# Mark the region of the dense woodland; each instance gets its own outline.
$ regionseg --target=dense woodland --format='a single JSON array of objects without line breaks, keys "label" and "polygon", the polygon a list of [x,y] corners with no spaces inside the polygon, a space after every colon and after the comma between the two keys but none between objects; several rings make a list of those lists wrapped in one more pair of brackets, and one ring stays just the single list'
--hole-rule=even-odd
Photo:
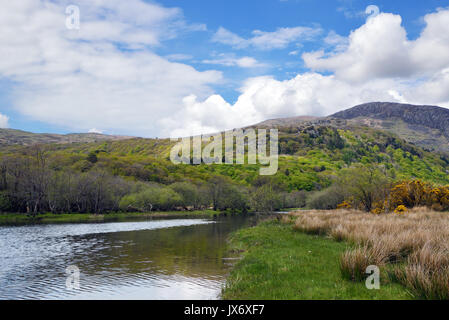
[{"label": "dense woodland", "polygon": [[[43,212],[64,213],[104,213],[120,211],[148,211],[189,210],[211,208],[215,210],[231,210],[237,212],[257,211],[261,212],[290,207],[334,208],[345,201],[368,211],[373,210],[382,197],[385,201],[387,192],[399,181],[418,179],[436,185],[448,184],[449,157],[444,154],[430,153],[391,134],[364,127],[338,129],[331,126],[311,126],[303,128],[291,127],[281,129],[279,136],[279,170],[275,176],[259,176],[259,165],[173,165],[169,159],[169,151],[173,143],[166,139],[136,139],[101,142],[4,147],[0,148],[0,211],[35,214]],[[368,189],[369,196],[357,196],[361,185]]]}]

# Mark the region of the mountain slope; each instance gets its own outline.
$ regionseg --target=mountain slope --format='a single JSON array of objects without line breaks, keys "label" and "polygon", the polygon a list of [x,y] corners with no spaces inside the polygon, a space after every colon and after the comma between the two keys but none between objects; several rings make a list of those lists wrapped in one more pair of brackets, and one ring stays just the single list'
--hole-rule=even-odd
[{"label": "mountain slope", "polygon": [[58,143],[60,144],[85,142],[83,143],[106,141],[114,141],[128,139],[132,137],[113,135],[107,135],[95,133],[76,133],[63,135],[59,134],[35,133],[12,129],[0,129],[0,146],[17,145],[28,145],[39,144]]},{"label": "mountain slope", "polygon": [[449,109],[436,106],[416,105],[382,102],[375,102],[359,105],[354,107],[337,113],[330,116],[330,118],[344,119],[354,123],[380,129],[383,129],[396,134],[408,141],[426,148],[430,150],[449,151]]},{"label": "mountain slope", "polygon": [[449,138],[449,109],[436,106],[416,105],[405,104],[385,102],[374,102],[360,105],[341,111],[330,116],[331,117],[345,119],[353,119],[359,117],[368,117],[381,120],[398,118],[409,124],[419,125],[424,126],[442,131]]}]

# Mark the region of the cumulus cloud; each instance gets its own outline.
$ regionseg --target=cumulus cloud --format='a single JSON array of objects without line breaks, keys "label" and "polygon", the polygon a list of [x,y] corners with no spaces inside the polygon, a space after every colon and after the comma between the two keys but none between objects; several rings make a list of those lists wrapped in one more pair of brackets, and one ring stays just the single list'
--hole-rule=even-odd
[{"label": "cumulus cloud", "polygon": [[341,50],[327,54],[323,50],[303,54],[303,58],[307,67],[319,71],[332,71],[340,78],[350,81],[364,81],[374,78],[390,78],[395,77],[404,78],[430,76],[449,65],[449,38],[448,34],[449,10],[441,9],[424,17],[426,26],[417,40],[408,40],[406,31],[401,24],[401,16],[387,13],[382,13],[370,19],[361,27],[350,34],[346,50]]},{"label": "cumulus cloud", "polygon": [[286,47],[291,43],[297,41],[310,41],[323,32],[321,28],[302,27],[284,28],[279,28],[275,31],[271,32],[267,32],[258,30],[254,30],[251,38],[245,39],[230,31],[222,27],[220,27],[213,37],[212,41],[228,45],[239,49],[246,48],[251,46],[262,50],[281,49]]},{"label": "cumulus cloud", "polygon": [[9,123],[9,117],[0,113],[0,128],[8,128],[9,126],[8,121]]},{"label": "cumulus cloud", "polygon": [[0,12],[0,76],[16,84],[10,94],[15,110],[33,119],[75,130],[86,131],[97,126],[109,132],[153,136],[158,134],[160,129],[156,125],[156,118],[173,114],[184,97],[193,93],[203,98],[213,93],[209,85],[222,81],[222,74],[216,71],[199,72],[189,65],[173,62],[155,54],[152,47],[185,32],[205,29],[200,25],[190,25],[185,22],[179,9],[171,9],[138,0],[124,2],[117,0],[77,1],[80,7],[81,23],[79,30],[68,30],[65,24],[65,1],[48,1],[25,0],[6,2]]}]

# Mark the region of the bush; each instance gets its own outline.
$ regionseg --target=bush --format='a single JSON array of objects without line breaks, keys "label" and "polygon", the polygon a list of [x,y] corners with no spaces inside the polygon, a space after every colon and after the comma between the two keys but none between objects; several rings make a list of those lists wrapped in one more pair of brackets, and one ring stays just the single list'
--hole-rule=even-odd
[{"label": "bush", "polygon": [[306,200],[307,194],[306,192],[301,190],[302,191],[294,191],[290,193],[285,193],[283,194],[284,198],[284,202],[283,207],[286,208],[302,208],[306,206]]},{"label": "bush", "polygon": [[11,212],[13,209],[13,205],[10,198],[6,193],[7,192],[0,192],[0,212]]},{"label": "bush", "polygon": [[177,193],[173,190],[167,187],[161,187],[151,186],[142,191],[124,196],[121,200],[119,205],[121,210],[128,211],[147,211],[158,210],[163,211],[172,210],[182,202],[182,197]]},{"label": "bush", "polygon": [[272,184],[266,184],[256,188],[255,188],[251,194],[251,208],[257,212],[264,213],[271,213],[282,208],[283,203],[280,194],[274,191]]},{"label": "bush", "polygon": [[315,192],[310,195],[307,199],[306,203],[308,208],[313,209],[325,210],[336,209],[338,205],[342,203],[345,199],[344,195],[341,192],[336,185],[332,185],[332,186],[324,190]]}]

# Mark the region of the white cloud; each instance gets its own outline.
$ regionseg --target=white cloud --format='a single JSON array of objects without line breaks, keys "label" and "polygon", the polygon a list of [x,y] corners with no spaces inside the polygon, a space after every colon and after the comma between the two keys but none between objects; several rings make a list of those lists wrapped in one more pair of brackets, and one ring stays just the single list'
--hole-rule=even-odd
[{"label": "white cloud", "polygon": [[250,47],[251,46],[261,50],[282,49],[286,47],[292,42],[309,41],[313,39],[322,32],[321,28],[300,27],[286,28],[279,28],[275,31],[271,32],[267,32],[258,30],[254,30],[251,38],[245,39],[222,27],[220,27],[213,37],[212,41],[228,45],[238,49]]},{"label": "white cloud", "polygon": [[245,56],[245,57],[238,58],[232,55],[221,54],[218,58],[212,59],[207,59],[202,61],[202,63],[209,64],[214,64],[228,66],[235,66],[243,68],[249,68],[262,67],[266,66],[264,64],[259,62],[255,59],[252,57]]},{"label": "white cloud", "polygon": [[328,45],[332,47],[334,47],[334,51],[337,52],[343,51],[347,49],[349,42],[347,38],[342,36],[338,34],[334,31],[332,29],[324,39],[324,42]]},{"label": "white cloud", "polygon": [[193,59],[193,56],[186,54],[171,54],[164,57],[167,59],[173,61],[182,61],[189,60]]},{"label": "white cloud", "polygon": [[8,128],[9,126],[9,117],[0,113],[0,128]]},{"label": "white cloud", "polygon": [[93,133],[102,134],[103,132],[104,131],[94,128],[91,129],[87,132],[89,133]]},{"label": "white cloud", "polygon": [[230,45],[237,48],[243,48],[249,46],[248,41],[241,37],[237,35],[222,27],[220,27],[214,35],[212,39],[213,42],[218,42],[223,44]]},{"label": "white cloud", "polygon": [[205,28],[201,25],[189,25],[185,22],[179,9],[171,9],[137,0],[130,0],[125,3],[118,0],[77,1],[80,7],[81,23],[79,30],[68,30],[65,25],[65,1],[20,0],[4,3],[0,12],[0,77],[16,83],[11,93],[12,107],[17,111],[33,119],[70,129],[85,132],[97,126],[112,133],[124,133],[145,136],[158,135],[157,118],[175,113],[185,96],[193,93],[203,98],[213,93],[209,85],[221,81],[222,75],[216,71],[199,72],[189,65],[172,62],[155,54],[151,48],[182,33]]},{"label": "white cloud", "polygon": [[387,13],[382,13],[375,17],[371,18],[361,27],[350,34],[346,50],[340,50],[327,54],[323,51],[304,53],[303,57],[307,67],[320,71],[329,71],[334,72],[340,78],[350,81],[364,81],[374,78],[404,78],[433,76],[437,72],[449,65],[449,10],[440,9],[439,11],[425,16],[426,26],[418,39],[412,41],[407,38],[406,30],[401,25],[402,21],[401,16]]}]

